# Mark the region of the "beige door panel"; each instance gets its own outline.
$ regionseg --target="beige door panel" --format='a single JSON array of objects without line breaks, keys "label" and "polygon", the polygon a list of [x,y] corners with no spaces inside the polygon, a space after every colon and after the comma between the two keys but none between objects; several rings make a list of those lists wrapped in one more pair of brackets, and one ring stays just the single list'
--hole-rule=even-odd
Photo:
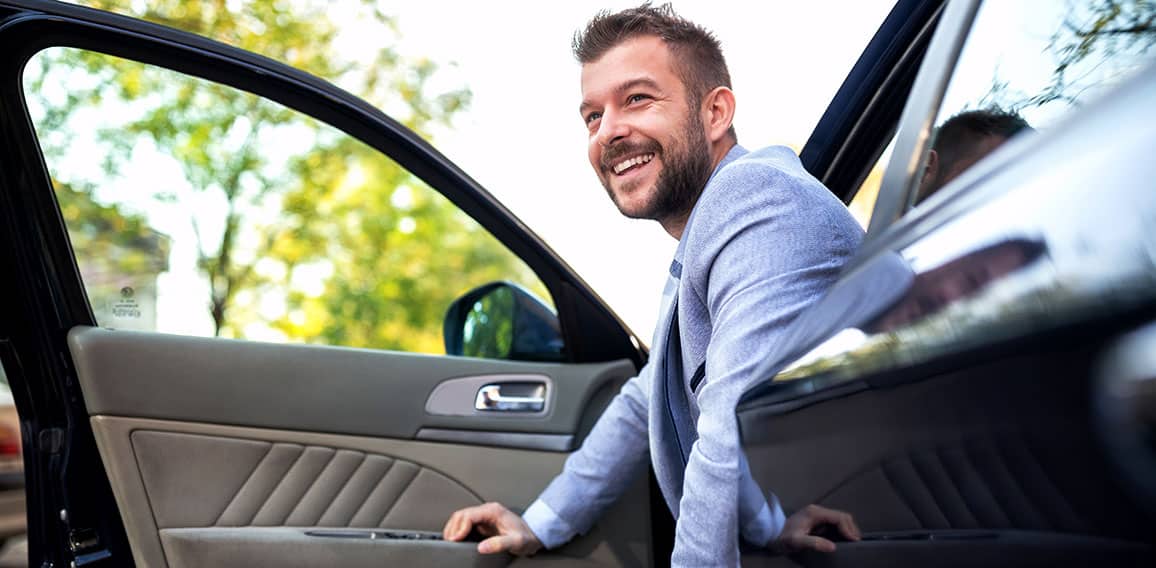
[{"label": "beige door panel", "polygon": [[256,566],[272,566],[289,568],[406,566],[411,567],[438,566],[457,566],[498,567],[508,565],[510,556],[477,555],[474,543],[452,543],[440,541],[425,541],[313,536],[308,530],[296,528],[249,528],[244,530],[208,528],[204,529],[165,529],[161,531],[161,538],[172,568],[250,568]]},{"label": "beige door panel", "polygon": [[[361,565],[484,565],[509,563],[510,557],[478,557],[473,544],[370,538],[372,530],[439,531],[452,510],[492,500],[522,511],[553,478],[616,389],[634,371],[629,362],[574,365],[490,361],[314,346],[277,345],[84,328],[71,332],[70,345],[97,442],[138,566]],[[519,564],[642,566],[651,564],[649,501],[646,480],[641,478],[598,526],[559,550],[519,560]],[[528,376],[545,383],[546,410],[529,414],[455,411],[448,415],[428,411],[432,392],[451,393],[461,384],[523,384]],[[357,537],[318,536],[315,529],[358,531]],[[461,407],[456,395],[442,401]],[[456,389],[474,398],[473,389]]]},{"label": "beige door panel", "polygon": [[[315,527],[340,528],[348,527],[438,531],[451,510],[495,499],[517,510],[524,509],[560,470],[568,454],[411,441],[97,415],[91,420],[102,458],[107,467],[138,566],[187,566],[190,558],[206,558],[217,553],[201,549],[223,541],[245,541],[236,549],[253,555],[266,543],[291,541],[330,550],[352,547],[360,551],[369,544],[357,540],[309,537],[302,531]],[[581,560],[612,566],[643,566],[649,564],[649,516],[645,482],[641,479],[636,489],[628,493],[591,532],[558,551],[529,559],[529,563],[549,566]],[[432,554],[462,554],[457,545],[426,543]],[[280,549],[270,544],[268,564],[280,557]],[[295,528],[297,533],[260,531],[266,527]],[[379,566],[390,556],[383,552],[373,564]],[[454,563],[471,563],[467,556],[455,556]],[[352,561],[360,552],[350,552]]]},{"label": "beige door panel", "polygon": [[[596,402],[604,391],[615,390],[635,372],[629,360],[590,364],[527,363],[296,344],[274,344],[79,327],[69,333],[69,344],[89,414],[128,416],[407,439],[419,436],[444,440],[455,432],[501,432],[515,435],[469,440],[476,443],[569,451],[581,442],[577,434],[603,410]],[[498,383],[524,377],[545,377],[550,386],[548,411],[539,413],[478,412],[461,415],[430,413],[426,405],[438,386],[458,379],[492,376]],[[475,393],[465,393],[471,405]]]},{"label": "beige door panel", "polygon": [[158,528],[264,526],[391,528],[438,531],[450,513],[462,507],[481,503],[480,498],[445,475],[406,460],[378,454],[325,446],[263,442],[232,438],[143,430],[134,431],[129,438]]}]

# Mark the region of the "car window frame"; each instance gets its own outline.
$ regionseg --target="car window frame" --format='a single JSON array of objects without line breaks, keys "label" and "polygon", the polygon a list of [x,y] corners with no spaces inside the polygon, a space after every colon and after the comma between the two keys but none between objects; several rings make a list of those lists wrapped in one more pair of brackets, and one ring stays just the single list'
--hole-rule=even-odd
[{"label": "car window frame", "polygon": [[850,203],[893,138],[906,100],[914,83],[918,69],[942,14],[944,0],[898,0],[884,19],[839,88],[799,154],[805,168],[845,203]]},{"label": "car window frame", "polygon": [[885,169],[878,196],[872,213],[863,247],[865,257],[880,248],[878,244],[912,206],[919,178],[927,159],[928,146],[936,116],[943,101],[949,82],[976,17],[982,0],[949,0],[921,65],[899,121],[895,141],[895,148]]}]

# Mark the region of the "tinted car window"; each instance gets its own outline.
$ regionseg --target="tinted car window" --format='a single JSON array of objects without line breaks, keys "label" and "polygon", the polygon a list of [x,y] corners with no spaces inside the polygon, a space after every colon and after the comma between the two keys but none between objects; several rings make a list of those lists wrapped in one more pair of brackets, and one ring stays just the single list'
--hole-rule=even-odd
[{"label": "tinted car window", "polygon": [[140,63],[76,49],[52,48],[32,58],[25,74],[25,91],[93,313],[99,325],[112,328],[269,341],[290,341],[432,353],[443,353],[443,318],[452,301],[472,288],[496,280],[512,282],[548,301],[550,295],[535,273],[464,212],[399,164],[345,133],[274,102],[240,90]]},{"label": "tinted car window", "polygon": [[915,202],[924,201],[1011,138],[1037,131],[1046,131],[1074,110],[1082,107],[1150,62],[1156,53],[1151,49],[1156,40],[1156,4],[1143,0],[1072,0],[1064,2],[1034,0],[1019,2],[983,2],[949,82],[944,101],[938,111],[923,174]]},{"label": "tinted car window", "polygon": [[[945,119],[976,108],[1016,114],[1032,127],[1012,136],[1033,136],[1047,144],[1030,145],[988,177],[968,188],[968,199],[957,208],[934,211],[885,250],[858,264],[814,309],[801,316],[792,339],[768,358],[767,369],[779,381],[804,378],[836,381],[911,367],[1007,340],[1098,318],[1115,317],[1152,300],[1156,273],[1156,249],[1150,228],[1156,215],[1151,186],[1150,146],[1153,142],[1152,75],[1137,72],[1152,62],[1156,7],[1142,3],[1120,3],[1120,10],[1100,11],[1101,3],[1084,3],[1071,11],[1046,5],[988,2],[980,12],[939,116]],[[1071,44],[1073,32],[1091,25],[1095,33],[1078,32],[1083,51]]]}]

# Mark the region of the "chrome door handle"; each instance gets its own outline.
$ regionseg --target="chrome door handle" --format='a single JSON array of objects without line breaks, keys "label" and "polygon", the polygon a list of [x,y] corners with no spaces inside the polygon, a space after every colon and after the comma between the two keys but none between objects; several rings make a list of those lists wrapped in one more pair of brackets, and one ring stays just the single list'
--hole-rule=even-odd
[{"label": "chrome door handle", "polygon": [[488,384],[479,389],[475,402],[475,409],[479,411],[524,412],[542,412],[545,408],[546,385],[541,383],[502,383],[500,384]]}]

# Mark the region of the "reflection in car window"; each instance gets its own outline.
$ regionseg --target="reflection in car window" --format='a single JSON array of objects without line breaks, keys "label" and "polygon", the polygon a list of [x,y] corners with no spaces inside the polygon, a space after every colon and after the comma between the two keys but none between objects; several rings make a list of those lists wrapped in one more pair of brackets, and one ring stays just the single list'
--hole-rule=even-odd
[{"label": "reflection in car window", "polygon": [[93,312],[100,326],[191,335],[306,342],[442,354],[443,318],[450,303],[471,288],[493,280],[512,280],[549,302],[549,294],[533,272],[486,231],[436,191],[379,152],[329,126],[280,105],[245,92],[156,67],[76,49],[53,48],[31,59],[24,78],[29,104]]},{"label": "reflection in car window", "polygon": [[1017,332],[1008,322],[1016,309],[1028,313],[1039,305],[1035,303],[1019,304],[1038,292],[1039,270],[1046,274],[1052,267],[1045,242],[1037,238],[1020,236],[1005,238],[943,258],[937,256],[931,265],[889,251],[875,259],[854,277],[854,284],[825,301],[828,305],[845,304],[854,307],[844,313],[841,324],[851,326],[776,376],[779,381],[828,373],[834,378],[843,378],[927,359],[991,340],[995,335]]},{"label": "reflection in car window", "polygon": [[[1048,144],[1027,145],[997,174],[986,179],[974,196],[946,215],[929,216],[909,234],[892,241],[892,247],[862,261],[793,326],[780,351],[771,352],[760,374],[774,378],[750,393],[801,394],[847,381],[895,371],[906,372],[923,364],[1072,326],[1121,321],[1156,304],[1156,193],[1151,190],[1156,168],[1150,154],[1156,140],[1152,117],[1156,75],[1134,71],[1152,62],[1156,5],[1118,1],[1119,9],[1101,13],[1090,34],[1082,32],[1084,55],[1060,48],[1101,3],[1083,4],[1069,12],[1048,11],[1051,25],[1040,32],[1039,13],[1012,2],[988,2],[978,16],[977,37],[997,38],[979,47],[971,40],[941,115],[940,124],[978,108],[990,110],[986,118],[1014,128],[1019,116],[1019,136],[1038,136]],[[987,80],[957,81],[976,53],[985,53]],[[985,98],[1003,101],[997,108],[970,104]],[[1055,127],[1066,115],[1079,111],[1080,119]],[[1042,64],[1033,76],[1023,60]],[[1103,39],[1102,33],[1130,39]],[[1018,45],[1025,53],[1007,51]]]},{"label": "reflection in car window", "polygon": [[915,202],[925,200],[1009,139],[1034,130],[1046,130],[1072,110],[1083,106],[1151,61],[1156,40],[1156,3],[1145,0],[1027,0],[1014,2],[982,2],[938,112]]}]

